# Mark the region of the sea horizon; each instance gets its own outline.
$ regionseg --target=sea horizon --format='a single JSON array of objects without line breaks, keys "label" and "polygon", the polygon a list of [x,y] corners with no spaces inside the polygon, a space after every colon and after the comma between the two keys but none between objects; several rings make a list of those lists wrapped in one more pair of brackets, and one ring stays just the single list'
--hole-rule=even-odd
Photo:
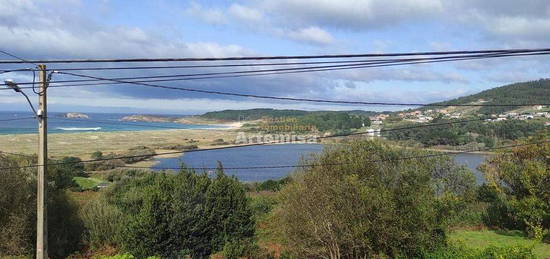
[{"label": "sea horizon", "polygon": [[[189,124],[170,122],[153,122],[141,121],[137,122],[127,121],[121,121],[122,117],[133,115],[147,115],[169,117],[180,118],[193,116],[197,115],[160,114],[146,113],[112,113],[80,112],[49,112],[48,127],[48,133],[66,133],[89,132],[135,131],[156,130],[181,129],[213,129],[226,128],[223,125]],[[31,112],[19,111],[0,111],[0,135],[15,134],[30,134],[37,133],[37,123]],[[86,114],[90,118],[66,118],[64,115],[68,113]]]}]

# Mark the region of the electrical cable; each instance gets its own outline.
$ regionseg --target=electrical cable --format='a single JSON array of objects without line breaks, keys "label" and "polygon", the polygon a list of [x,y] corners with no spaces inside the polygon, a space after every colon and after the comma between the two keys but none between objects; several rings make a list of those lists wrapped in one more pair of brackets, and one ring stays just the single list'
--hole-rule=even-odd
[{"label": "electrical cable", "polygon": [[[96,159],[84,160],[77,162],[65,162],[51,163],[47,165],[58,165],[71,164],[86,163],[103,161],[129,158],[146,157],[163,155],[170,154],[182,153],[183,151],[178,152],[168,152],[151,155],[132,156],[128,156],[113,158],[102,158]],[[535,145],[550,143],[550,139],[545,141],[542,141],[533,143],[519,144],[496,147],[476,149],[464,151],[457,151],[452,154],[464,154],[476,152],[482,152],[486,151],[503,149]],[[367,162],[374,163],[396,161],[412,159],[427,158],[431,157],[444,156],[449,155],[443,151],[442,153],[430,154],[422,156],[403,157],[399,158],[392,159],[376,160],[367,161]],[[290,165],[268,166],[244,167],[240,167],[224,168],[233,170],[240,169],[272,168],[306,167],[321,166],[324,164],[318,164],[314,165]],[[8,167],[0,168],[0,170],[8,170],[28,168],[38,167],[43,165],[34,164],[34,165],[21,166],[15,167]],[[224,149],[228,149],[227,148],[215,148],[195,150],[184,151],[188,153],[192,152],[217,150]],[[238,147],[248,146],[247,145],[243,145]],[[199,169],[206,169],[204,168],[196,168]],[[123,167],[129,167],[127,166],[120,166]],[[193,168],[187,168],[190,169],[195,169]]]},{"label": "electrical cable", "polygon": [[[221,75],[228,75],[243,74],[237,77],[263,75],[281,74],[307,72],[327,71],[362,68],[390,66],[416,64],[442,62],[479,59],[488,58],[507,57],[533,55],[548,55],[550,52],[536,52],[538,53],[518,54],[488,54],[468,56],[456,56],[429,58],[398,59],[386,60],[377,60],[376,62],[368,61],[357,63],[341,65],[319,66],[315,66],[291,68],[235,71],[187,74],[165,75],[159,75],[136,77],[128,77],[110,78],[120,80],[134,80],[142,82],[177,81],[182,80],[212,79],[217,78],[228,78],[232,76],[218,76]],[[85,79],[83,80],[65,80],[50,82],[55,84],[64,83],[106,81],[95,79]],[[141,81],[135,79],[138,79],[171,78],[170,77],[183,78],[194,77],[190,79],[151,80],[145,80]],[[31,82],[23,82],[17,84],[22,85],[31,84]],[[55,72],[60,70],[49,70]]]},{"label": "electrical cable", "polygon": [[351,101],[320,99],[302,98],[284,97],[260,95],[218,91],[197,89],[193,88],[184,88],[153,84],[105,78],[94,76],[77,74],[70,72],[59,72],[57,73],[87,78],[110,81],[144,86],[149,87],[184,91],[219,95],[243,97],[262,99],[268,99],[290,101],[325,103],[347,104],[362,105],[376,105],[399,106],[445,106],[455,106],[478,107],[488,106],[501,107],[510,107],[527,106],[544,105],[542,106],[550,105],[550,103],[517,104],[461,104],[449,105],[443,104],[403,103],[375,102]]},{"label": "electrical cable", "polygon": [[[198,152],[218,150],[230,149],[246,147],[267,145],[289,143],[293,142],[287,142],[275,141],[273,142],[267,142],[255,143],[239,145],[228,146],[203,149],[196,149],[184,151],[174,151],[151,154],[141,155],[122,156],[107,158],[92,159],[88,160],[84,160],[77,162],[67,162],[70,163],[84,163],[104,161],[114,160],[119,159],[123,159],[140,158],[147,157],[147,158],[156,156],[177,154]],[[341,137],[345,135],[332,135],[330,136],[326,136],[316,137],[315,140],[336,137]],[[49,165],[57,165],[66,164],[68,163],[59,162],[57,163],[47,164]],[[23,167],[25,168],[30,167],[37,167],[43,165],[34,165],[30,166]],[[0,170],[5,169],[14,169],[12,168],[0,168]],[[541,142],[542,143],[550,142],[550,140]],[[474,152],[473,150],[468,152]],[[445,124],[450,124],[448,123],[442,123]],[[396,128],[392,130],[397,130]]]},{"label": "electrical cable", "polygon": [[23,117],[21,118],[4,119],[0,119],[0,121],[10,121],[25,120],[30,119],[34,119],[37,117]]},{"label": "electrical cable", "polygon": [[[335,163],[331,164],[316,164],[294,165],[284,165],[262,166],[236,167],[223,167],[224,170],[243,170],[266,169],[291,168],[318,167],[323,166],[334,166],[350,164],[351,163]],[[484,152],[494,150],[498,150],[502,149],[519,147],[542,144],[550,143],[550,140],[546,141],[542,141],[534,143],[519,144],[488,148],[476,149],[464,151],[453,152],[452,155],[462,154],[466,154],[476,152]],[[445,152],[440,152],[438,153],[419,156],[404,157],[392,159],[369,160],[365,163],[374,163],[389,162],[407,160],[416,159],[420,159],[443,156],[449,155]],[[215,170],[218,168],[198,167],[187,167],[184,169],[199,170]],[[147,169],[151,169],[150,167],[126,166],[119,166],[124,168]],[[153,168],[160,170],[181,170],[181,168],[170,168],[167,167],[163,168]]]},{"label": "electrical cable", "polygon": [[233,57],[213,58],[215,57],[205,58],[146,58],[100,59],[69,59],[47,60],[28,60],[24,61],[6,60],[0,60],[0,64],[29,63],[29,62],[33,63],[102,63],[107,62],[111,63],[118,62],[165,62],[198,61],[228,61],[259,60],[269,60],[292,59],[321,59],[344,58],[377,57],[415,56],[463,54],[501,53],[517,53],[521,52],[526,53],[531,52],[550,51],[550,48],[539,48],[537,49],[495,49],[491,50],[457,51],[418,52],[388,53],[353,54],[339,54],[317,55],[276,56],[255,56]]}]

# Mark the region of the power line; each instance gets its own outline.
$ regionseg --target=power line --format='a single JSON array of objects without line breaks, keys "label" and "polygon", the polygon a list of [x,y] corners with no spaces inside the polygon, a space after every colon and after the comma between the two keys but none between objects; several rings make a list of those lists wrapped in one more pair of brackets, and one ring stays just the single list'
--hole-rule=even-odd
[{"label": "power line", "polygon": [[[197,73],[191,74],[162,75],[134,77],[117,78],[115,79],[122,80],[149,79],[178,77],[190,77],[213,78],[208,76],[229,75],[240,74],[249,75],[247,74],[265,73],[291,71],[300,71],[304,70],[310,72],[309,70],[316,71],[326,71],[323,69],[338,68],[348,68],[350,69],[372,67],[379,67],[375,65],[388,64],[388,65],[411,64],[420,64],[414,61],[427,61],[436,62],[437,59],[440,62],[470,59],[483,58],[506,57],[511,55],[484,55],[486,56],[464,57],[457,56],[453,57],[433,58],[405,59],[396,61],[392,60],[376,62],[365,62],[353,64],[320,66],[315,66],[292,68],[266,69],[222,72]],[[75,80],[55,81],[51,83],[65,83],[99,81],[96,79],[86,79],[84,80]],[[545,55],[550,54],[550,52],[536,54],[539,55]]]},{"label": "power line", "polygon": [[[110,78],[120,80],[131,80],[135,82],[150,82],[171,81],[190,80],[205,79],[224,78],[250,76],[281,74],[326,71],[363,68],[416,64],[455,61],[478,59],[504,57],[508,57],[534,55],[548,55],[550,52],[535,52],[537,53],[501,54],[489,54],[473,55],[449,56],[425,58],[391,59],[365,60],[361,62],[351,61],[345,61],[353,63],[341,65],[317,66],[271,69],[235,71],[187,74],[165,75],[160,75],[136,77],[128,77]],[[86,79],[82,80],[68,80],[54,81],[49,83],[69,83],[82,82],[105,81],[96,79]],[[145,80],[141,81],[137,79],[170,78],[175,77],[178,79],[162,80]],[[22,82],[18,85],[23,85],[32,84],[32,82]],[[252,64],[241,64],[237,66],[247,66]],[[219,76],[222,75],[234,75],[236,74],[240,76]],[[79,84],[82,85],[95,85],[93,84]],[[60,86],[70,86],[68,85],[57,85]],[[60,71],[56,69],[51,71]],[[187,79],[179,79],[183,77]]]},{"label": "power line", "polygon": [[2,53],[6,55],[14,58],[19,60],[21,62],[16,62],[19,63],[29,63],[35,65],[39,65],[34,62],[21,58],[6,51],[0,50],[0,53]]},{"label": "power line", "polygon": [[246,67],[269,66],[291,66],[302,65],[325,64],[340,64],[351,63],[349,64],[377,61],[383,61],[381,60],[342,60],[338,61],[327,61],[305,62],[295,62],[273,63],[257,63],[235,64],[202,65],[187,65],[165,66],[138,66],[116,67],[95,67],[73,68],[60,68],[50,69],[48,70],[63,71],[88,71],[121,70],[130,70],[171,69],[204,68],[214,68],[237,67]]},{"label": "power line", "polygon": [[35,70],[31,68],[28,68],[24,69],[18,69],[4,70],[0,71],[0,74],[13,72],[26,71],[31,71]]},{"label": "power line", "polygon": [[[198,149],[182,151],[174,151],[151,154],[143,155],[119,156],[117,157],[103,158],[87,160],[83,160],[79,162],[61,162],[49,164],[47,165],[55,165],[79,163],[85,163],[123,159],[140,158],[147,157],[147,158],[156,156],[177,154],[198,152],[229,149],[248,147],[277,144],[294,143],[291,141],[275,141],[273,142],[266,142],[254,143],[221,147],[210,148],[204,149]],[[316,140],[331,138],[348,136],[369,134],[365,132],[363,133],[356,133],[336,135],[323,136],[312,138]],[[392,131],[413,129],[416,128],[430,126],[438,126],[436,125],[418,125],[409,127],[399,128],[384,130],[387,132]],[[22,168],[33,167],[37,167],[42,165],[29,165]],[[452,122],[438,124],[441,125],[446,125],[453,124]],[[477,121],[475,120],[468,120],[466,121],[461,121],[456,123],[461,123],[471,121]],[[7,169],[5,168],[0,168],[1,169]]]},{"label": "power line", "polygon": [[6,154],[20,156],[31,158],[32,158],[35,156],[22,154],[18,153],[14,153],[5,151],[0,151],[0,155],[2,154]]},{"label": "power line", "polygon": [[[279,74],[294,73],[309,72],[346,69],[359,68],[357,67],[352,67],[350,68],[334,68],[322,69],[303,71],[288,71],[276,72],[257,74],[239,75],[221,76],[213,76],[201,77],[187,78],[165,79],[154,80],[132,81],[133,83],[144,82],[176,81],[185,80],[192,80],[214,78],[228,78],[232,77],[255,76],[262,75]],[[73,86],[96,85],[101,85],[124,84],[129,84],[129,82],[111,82],[109,83],[88,83],[69,85],[63,85],[49,86],[52,87],[66,87]],[[391,64],[375,65],[378,66],[388,66],[397,65],[416,64],[420,63],[443,62],[448,60],[433,60],[431,61],[423,61],[406,63],[396,64]],[[392,105],[399,106],[397,105],[406,106],[440,106],[435,104],[427,105],[429,104],[408,104],[410,103],[402,104],[371,104],[374,105]],[[479,105],[479,104],[474,105],[466,104],[459,104],[458,106],[466,106],[464,107],[473,106],[500,106],[502,105],[483,104]],[[541,105],[547,105],[545,104],[517,104],[515,105],[505,105],[512,107],[524,106]],[[538,53],[532,53],[531,55],[541,55]],[[6,88],[0,88],[0,90],[9,90]],[[376,67],[370,65],[368,66],[362,66],[365,67]],[[32,88],[30,87],[20,87],[23,88]]]},{"label": "power line", "polygon": [[483,107],[484,106],[509,107],[543,105],[543,106],[550,105],[550,103],[517,104],[458,104],[452,105],[438,104],[410,103],[400,103],[378,102],[349,101],[337,100],[319,99],[305,98],[283,97],[260,95],[218,91],[189,88],[176,87],[154,84],[105,78],[94,76],[77,74],[70,72],[60,72],[58,73],[93,79],[117,82],[119,83],[132,84],[156,88],[202,93],[209,94],[231,96],[244,97],[262,99],[282,100],[287,101],[311,102],[320,103],[350,104],[359,105],[375,105],[398,106],[441,106],[445,107],[450,106]]},{"label": "power line", "polygon": [[377,64],[375,63],[396,62],[415,61],[431,59],[463,58],[470,57],[482,57],[486,56],[499,57],[525,55],[538,55],[546,53],[548,51],[542,51],[540,52],[518,53],[512,53],[508,54],[504,53],[495,54],[467,55],[435,57],[426,58],[388,59],[373,59],[351,60],[325,61],[299,62],[268,63],[256,63],[234,64],[201,65],[193,65],[149,66],[137,66],[115,67],[94,67],[72,68],[60,68],[50,69],[48,70],[65,71],[75,71],[120,70],[132,70],[155,69],[169,69],[192,68],[214,68],[237,67],[275,66],[290,66],[303,65],[326,64],[345,64],[349,63],[351,65],[354,63],[370,63]]},{"label": "power line", "polygon": [[[316,164],[294,165],[284,165],[262,166],[236,167],[223,167],[224,170],[243,170],[266,169],[295,168],[315,167],[326,166],[334,166],[350,164],[351,163],[334,163],[330,164]],[[487,151],[510,148],[526,146],[542,144],[550,142],[550,140],[533,143],[520,144],[497,147],[455,152],[452,153],[453,155]],[[448,154],[444,152],[440,152],[440,153],[418,156],[404,157],[391,159],[373,160],[369,160],[365,163],[373,163],[388,162],[406,160],[427,158],[443,156],[447,156]],[[125,168],[146,169],[171,170],[191,169],[192,170],[215,170],[219,168],[207,167],[187,167],[183,168],[167,167],[161,167],[153,168],[149,167],[129,166],[119,166]]]},{"label": "power line", "polygon": [[12,121],[23,120],[34,119],[37,117],[23,117],[19,118],[5,119],[0,119],[0,121]]},{"label": "power line", "polygon": [[[416,125],[405,127],[394,128],[388,129],[381,129],[380,133],[392,132],[395,131],[408,130],[427,127],[433,127],[442,126],[472,122],[482,121],[485,119],[472,119],[472,120],[450,121],[452,122],[436,123],[428,124]],[[68,120],[78,122],[88,122],[88,121],[107,124],[126,125],[139,126],[146,127],[150,127],[150,125],[119,122],[106,121],[92,120],[88,119],[80,121],[62,118],[52,118],[57,119]],[[353,136],[368,135],[370,132],[354,132],[356,133],[339,134],[335,134],[327,136],[321,136],[313,139],[318,140],[333,138],[346,137]],[[265,145],[276,144],[293,143],[291,142],[279,142],[265,143],[261,142],[259,143],[254,143],[254,145]],[[175,129],[183,129],[179,128],[164,126],[158,126],[156,125],[152,127]],[[189,151],[177,151],[183,153]],[[242,147],[238,145],[234,147]]]},{"label": "power line", "polygon": [[209,58],[140,58],[106,59],[68,59],[46,60],[29,60],[25,61],[5,60],[0,60],[0,64],[4,64],[27,63],[31,62],[36,63],[99,63],[108,62],[112,63],[119,62],[165,62],[198,61],[233,61],[237,60],[241,61],[246,60],[270,60],[293,59],[321,59],[344,58],[378,57],[412,56],[439,55],[471,54],[492,53],[509,53],[550,51],[550,48],[540,48],[538,49],[504,49],[486,50],[464,51],[450,51],[428,52],[414,52],[392,53],[381,53],[359,54],[306,55],[288,56],[256,56],[234,57],[229,57],[217,58],[213,57]]},{"label": "power line", "polygon": [[[156,125],[150,124],[152,125],[144,124],[138,124],[127,122],[115,121],[95,120],[89,119],[81,120],[77,120],[65,118],[59,118],[55,117],[49,119],[77,122],[96,122],[101,124],[122,125],[134,126],[143,127],[150,127],[170,129],[188,129],[175,126]],[[473,119],[471,120],[466,120],[454,121],[442,123],[437,123],[418,125],[389,129],[381,129],[381,133],[386,132],[404,130],[414,129],[418,128],[439,126],[444,125],[448,125],[472,122],[484,121],[486,119]],[[351,133],[339,135],[333,135],[321,137],[318,138],[325,138],[342,137],[358,135],[362,135],[369,134],[366,132],[358,132],[356,133]]]}]

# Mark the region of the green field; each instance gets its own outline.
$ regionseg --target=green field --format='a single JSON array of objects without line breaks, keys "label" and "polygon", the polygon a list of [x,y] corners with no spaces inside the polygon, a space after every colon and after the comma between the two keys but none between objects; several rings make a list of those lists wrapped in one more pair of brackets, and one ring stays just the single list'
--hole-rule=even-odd
[{"label": "green field", "polygon": [[494,246],[498,247],[519,245],[524,246],[534,246],[534,252],[538,258],[550,258],[550,244],[541,243],[527,238],[519,231],[509,231],[505,232],[488,230],[473,231],[471,230],[457,230],[450,233],[450,240],[453,241],[463,242],[467,246],[471,248],[486,248],[490,246]]},{"label": "green field", "polygon": [[74,177],[73,180],[84,190],[88,190],[92,189],[96,187],[101,183],[104,182],[103,180],[95,178],[79,177]]}]

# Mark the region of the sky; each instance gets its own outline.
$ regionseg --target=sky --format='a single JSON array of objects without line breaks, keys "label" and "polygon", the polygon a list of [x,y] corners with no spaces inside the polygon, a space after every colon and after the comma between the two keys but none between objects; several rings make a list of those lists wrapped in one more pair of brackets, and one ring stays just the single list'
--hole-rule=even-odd
[{"label": "sky", "polygon": [[[145,0],[141,1],[85,0],[0,0],[0,49],[26,59],[91,58],[219,57],[248,56],[342,54],[522,48],[550,48],[550,3],[546,0],[256,0],[230,1],[191,1]],[[515,82],[547,78],[550,67],[550,57],[534,56],[470,61],[309,73],[171,82],[163,82],[164,85],[250,94],[305,98],[319,98],[350,101],[427,103],[446,100]],[[220,96],[130,85],[109,85],[48,89],[49,111],[196,114],[215,110],[261,108],[320,110],[393,110],[399,108],[358,105],[333,105]],[[83,74],[105,77],[119,77],[214,72],[211,68],[190,70],[122,71],[82,71]],[[28,109],[25,99],[13,91],[0,91],[0,111]],[[12,79],[19,83],[32,81],[32,72],[0,73],[0,80]],[[0,70],[15,68],[30,68],[31,64],[0,65]],[[48,68],[82,67],[82,64],[51,64]],[[78,79],[66,75],[53,74],[53,80]],[[12,59],[1,54],[0,59]],[[30,92],[32,100],[38,99]]]}]

